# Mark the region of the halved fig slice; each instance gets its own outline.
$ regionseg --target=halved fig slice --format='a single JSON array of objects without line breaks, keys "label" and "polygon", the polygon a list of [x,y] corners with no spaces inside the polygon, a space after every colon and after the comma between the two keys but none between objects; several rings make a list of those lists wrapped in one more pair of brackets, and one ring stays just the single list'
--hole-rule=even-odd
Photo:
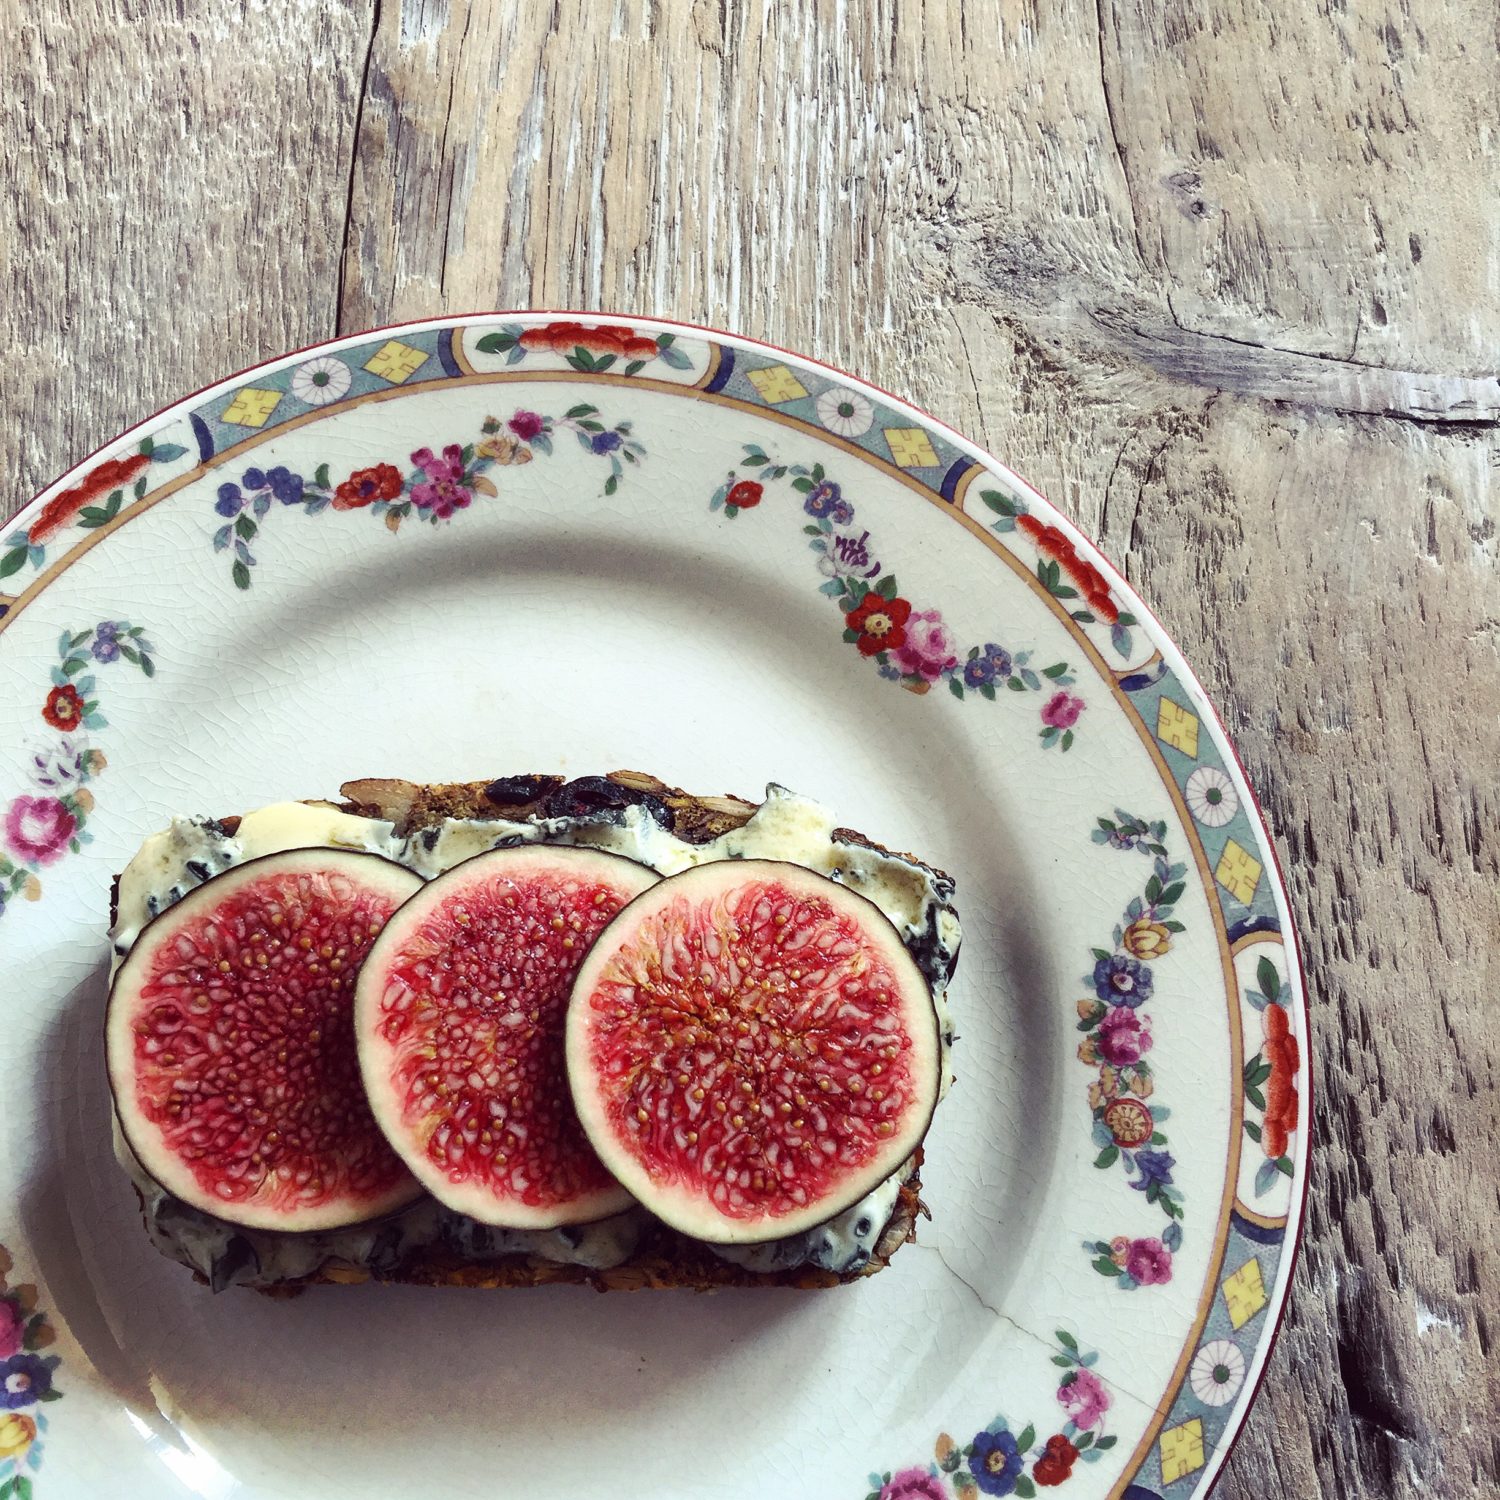
[{"label": "halved fig slice", "polygon": [[411,1170],[440,1202],[481,1222],[515,1228],[543,1228],[594,1220],[630,1205],[630,1197],[601,1165],[577,1121],[564,1072],[563,1023],[574,975],[594,939],[628,902],[658,879],[654,871],[622,857],[586,848],[534,845],[495,850],[472,858],[433,880],[389,922],[361,971],[356,1004],[360,1063],[375,1119]]},{"label": "halved fig slice", "polygon": [[567,1067],[579,1118],[601,1160],[644,1206],[684,1234],[719,1243],[754,1243],[798,1233],[846,1209],[901,1167],[925,1134],[938,1098],[940,1058],[936,1016],[928,985],[889,921],[872,903],[839,884],[796,865],[750,860],[709,863],[661,881],[630,904],[601,936],[578,973],[567,1015]]},{"label": "halved fig slice", "polygon": [[422,882],[412,871],[373,854],[314,847],[269,855],[232,868],[189,892],[144,928],[112,981],[106,1023],[107,1066],[121,1128],[142,1167],[166,1190],[187,1204],[239,1225],[282,1231],[327,1230],[375,1218],[414,1202],[421,1190],[377,1128],[365,1098],[357,1061],[352,1012],[355,975],[377,932]]}]

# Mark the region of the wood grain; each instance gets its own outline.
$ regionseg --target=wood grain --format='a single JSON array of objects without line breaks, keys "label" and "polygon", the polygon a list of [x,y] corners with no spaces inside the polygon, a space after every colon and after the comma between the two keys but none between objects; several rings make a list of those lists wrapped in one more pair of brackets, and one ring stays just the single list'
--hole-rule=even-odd
[{"label": "wood grain", "polygon": [[4,452],[12,503],[141,413],[245,360],[391,319],[500,306],[589,306],[702,320],[804,349],[908,395],[1004,456],[1092,531],[1154,604],[1222,707],[1275,829],[1307,949],[1320,1085],[1313,1199],[1294,1303],[1267,1385],[1218,1491],[1225,1498],[1480,1495],[1500,1485],[1494,1326],[1500,1315],[1496,990],[1500,980],[1500,543],[1495,471],[1500,458],[1500,166],[1495,148],[1500,17],[1492,3],[1070,0],[834,0],[787,6],[648,0],[256,6],[40,0],[1,18],[1,402],[19,439]]}]

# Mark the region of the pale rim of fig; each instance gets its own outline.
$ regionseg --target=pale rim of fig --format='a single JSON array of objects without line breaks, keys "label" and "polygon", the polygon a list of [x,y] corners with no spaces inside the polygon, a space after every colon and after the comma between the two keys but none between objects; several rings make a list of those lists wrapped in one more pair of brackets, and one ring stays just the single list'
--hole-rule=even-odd
[{"label": "pale rim of fig", "polygon": [[[661,879],[653,868],[620,854],[588,846],[538,841],[481,851],[431,879],[394,914],[367,953],[355,988],[354,1023],[360,1069],[371,1111],[382,1134],[426,1192],[445,1207],[491,1227],[524,1230],[540,1230],[589,1224],[630,1208],[635,1201],[625,1188],[614,1181],[592,1192],[548,1206],[532,1206],[463,1184],[455,1184],[431,1159],[402,1118],[401,1102],[386,1081],[393,1050],[376,1036],[375,1020],[382,998],[381,977],[394,951],[408,941],[417,924],[472,884],[507,866],[515,877],[572,866],[581,874],[589,870],[621,891],[625,905]],[[562,1107],[572,1108],[571,1095],[564,1084]]]},{"label": "pale rim of fig", "polygon": [[[755,859],[721,861],[695,866],[658,882],[624,908],[599,935],[576,977],[567,1015],[567,1071],[579,1117],[602,1162],[647,1209],[667,1225],[690,1237],[725,1245],[766,1243],[811,1229],[847,1210],[900,1170],[927,1135],[938,1103],[942,1063],[939,1023],[931,988],[891,921],[875,903],[842,883],[793,862]],[[865,938],[904,980],[902,995],[920,997],[920,1006],[906,1003],[901,1008],[913,1043],[912,1074],[921,1086],[920,1104],[913,1104],[900,1131],[838,1189],[795,1214],[746,1220],[724,1216],[700,1193],[658,1181],[610,1127],[600,1091],[589,1086],[595,1072],[588,1054],[592,1034],[587,1000],[598,984],[602,970],[639,923],[661,905],[685,894],[710,896],[759,879],[776,879],[795,890],[814,891],[859,922]]]},{"label": "pale rim of fig", "polygon": [[141,1170],[166,1193],[211,1218],[237,1227],[292,1235],[320,1233],[384,1220],[411,1207],[424,1195],[420,1182],[408,1174],[386,1193],[365,1201],[342,1196],[289,1222],[285,1212],[227,1203],[205,1192],[190,1172],[177,1170],[176,1155],[167,1148],[151,1149],[160,1132],[136,1107],[133,1096],[135,1072],[128,995],[141,968],[169,936],[174,923],[189,919],[269,873],[302,867],[310,872],[334,867],[372,887],[380,887],[394,898],[392,914],[424,884],[421,877],[404,865],[372,851],[317,846],[277,851],[238,863],[201,883],[143,925],[111,980],[104,1016],[105,1066],[119,1131]]}]

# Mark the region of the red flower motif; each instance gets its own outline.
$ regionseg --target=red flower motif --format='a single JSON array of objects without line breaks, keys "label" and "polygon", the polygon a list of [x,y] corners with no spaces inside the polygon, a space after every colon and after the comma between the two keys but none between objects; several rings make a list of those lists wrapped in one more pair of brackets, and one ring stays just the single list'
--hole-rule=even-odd
[{"label": "red flower motif", "polygon": [[151,462],[147,455],[137,454],[124,459],[106,460],[91,471],[75,486],[60,493],[46,504],[28,532],[28,539],[33,544],[42,544],[69,523],[86,505],[133,480]]},{"label": "red flower motif", "polygon": [[1057,561],[1061,569],[1076,587],[1093,613],[1106,624],[1113,625],[1118,619],[1119,611],[1110,596],[1108,582],[1100,572],[1085,560],[1079,557],[1073,544],[1058,527],[1045,525],[1030,514],[1017,517],[1017,528],[1032,539],[1041,553]]},{"label": "red flower motif", "polygon": [[654,340],[627,327],[587,326],[575,321],[565,320],[526,330],[519,336],[518,343],[525,350],[549,350],[563,356],[571,355],[579,346],[595,355],[611,354],[632,360],[653,358],[660,352]]},{"label": "red flower motif", "polygon": [[906,623],[912,612],[911,604],[900,597],[888,599],[871,590],[855,609],[846,613],[846,626],[858,634],[857,646],[861,654],[872,657],[882,651],[902,646],[906,639]]},{"label": "red flower motif", "polygon": [[1059,1486],[1070,1477],[1073,1466],[1079,1455],[1079,1450],[1064,1434],[1055,1434],[1047,1440],[1044,1455],[1034,1465],[1033,1476],[1037,1484],[1043,1486]]},{"label": "red flower motif", "polygon": [[1116,1145],[1128,1148],[1138,1147],[1149,1141],[1154,1129],[1154,1121],[1150,1110],[1138,1100],[1130,1097],[1123,1097],[1116,1100],[1107,1107],[1103,1117],[1105,1125],[1110,1131]]},{"label": "red flower motif", "polygon": [[1285,1007],[1274,1003],[1267,1006],[1264,1015],[1266,1038],[1264,1055],[1271,1068],[1265,1091],[1267,1105],[1262,1130],[1262,1146],[1268,1159],[1275,1160],[1286,1154],[1289,1135],[1297,1128],[1299,1104],[1295,1083],[1300,1061],[1296,1039],[1291,1033]]},{"label": "red flower motif", "polygon": [[743,509],[753,508],[761,502],[763,495],[763,486],[756,481],[741,480],[731,487],[726,497],[725,505]]},{"label": "red flower motif", "polygon": [[49,725],[63,731],[71,731],[79,724],[83,716],[83,700],[75,687],[70,684],[51,689],[41,714]]},{"label": "red flower motif", "polygon": [[393,500],[401,493],[403,481],[400,471],[390,464],[380,464],[373,467],[357,471],[337,487],[332,503],[332,509],[345,511],[364,507],[378,500]]}]

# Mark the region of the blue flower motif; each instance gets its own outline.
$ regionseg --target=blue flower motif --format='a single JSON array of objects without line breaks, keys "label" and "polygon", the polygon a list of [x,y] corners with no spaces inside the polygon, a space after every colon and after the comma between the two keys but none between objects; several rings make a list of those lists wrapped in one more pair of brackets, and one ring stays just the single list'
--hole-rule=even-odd
[{"label": "blue flower motif", "polygon": [[1144,1192],[1153,1182],[1165,1186],[1172,1184],[1171,1170],[1175,1165],[1175,1159],[1169,1152],[1143,1148],[1135,1153],[1134,1159],[1141,1178],[1130,1185]]},{"label": "blue flower motif", "polygon": [[1134,1009],[1151,997],[1154,982],[1151,969],[1145,964],[1124,954],[1118,953],[1098,960],[1093,971],[1093,981],[1098,998],[1114,1006],[1124,1006]]},{"label": "blue flower motif", "polygon": [[1012,675],[1013,661],[1010,653],[994,643],[986,643],[981,657],[991,665],[994,677],[1001,680],[1007,679]]},{"label": "blue flower motif", "polygon": [[[822,519],[834,514],[838,507],[847,503],[842,501],[840,487],[832,481],[824,480],[816,485],[808,493],[804,501],[804,510],[815,519]],[[852,506],[849,513],[852,520]]]},{"label": "blue flower motif", "polygon": [[252,467],[245,470],[242,476],[242,482],[248,489],[263,489],[267,487],[268,483],[265,472],[257,467]]},{"label": "blue flower motif", "polygon": [[0,1368],[0,1405],[11,1411],[31,1405],[48,1394],[52,1387],[52,1371],[58,1362],[57,1358],[47,1359],[32,1353],[17,1353],[6,1360]]},{"label": "blue flower motif", "polygon": [[1117,827],[1107,835],[1107,841],[1110,847],[1124,851],[1134,850],[1140,842],[1139,836],[1131,831]]},{"label": "blue flower motif", "polygon": [[854,509],[851,503],[841,498],[834,503],[831,514],[833,522],[838,525],[848,525],[852,523],[854,518]]},{"label": "blue flower motif", "polygon": [[118,659],[120,652],[118,637],[118,628],[113,622],[105,621],[97,625],[95,638],[91,647],[91,653],[96,661],[108,663]]},{"label": "blue flower motif", "polygon": [[1023,1461],[1015,1438],[1007,1429],[996,1433],[984,1430],[974,1436],[969,1464],[970,1471],[978,1488],[985,1494],[1003,1496],[1012,1494],[1023,1466]]},{"label": "blue flower motif", "polygon": [[878,666],[878,675],[886,680],[899,681],[902,675],[899,669],[893,665],[887,663]]},{"label": "blue flower motif", "polygon": [[962,673],[964,685],[970,688],[976,689],[991,683],[995,675],[993,665],[986,657],[976,657],[966,662]]},{"label": "blue flower motif", "polygon": [[242,510],[245,502],[239,486],[228,482],[219,485],[215,507],[216,512],[223,517],[232,518]]},{"label": "blue flower motif", "polygon": [[623,442],[623,437],[616,431],[605,431],[594,435],[591,441],[591,450],[596,454],[603,455],[611,453],[620,448]]},{"label": "blue flower motif", "polygon": [[301,476],[291,472],[283,466],[277,466],[266,472],[265,478],[275,497],[285,505],[295,505],[303,499],[304,480]]}]

